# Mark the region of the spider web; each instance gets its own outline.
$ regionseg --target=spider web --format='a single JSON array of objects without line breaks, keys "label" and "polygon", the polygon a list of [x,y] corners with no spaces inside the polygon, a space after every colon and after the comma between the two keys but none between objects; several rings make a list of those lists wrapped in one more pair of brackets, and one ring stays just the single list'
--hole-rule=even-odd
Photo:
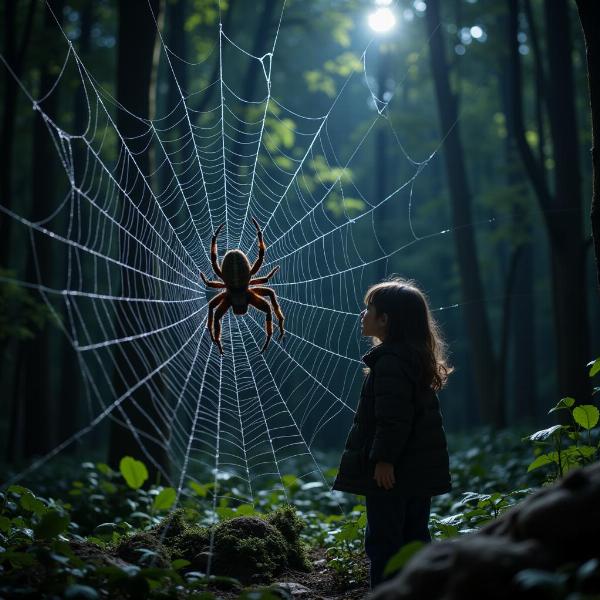
[{"label": "spider web", "polygon": [[[58,250],[67,251],[67,266],[60,286],[38,269],[38,281],[17,282],[40,292],[75,350],[86,389],[87,425],[17,476],[21,479],[110,418],[130,428],[149,461],[160,468],[146,448],[150,441],[166,449],[175,473],[163,475],[181,493],[198,472],[212,471],[215,481],[236,477],[240,503],[271,486],[286,491],[281,478],[292,471],[303,481],[326,481],[314,452],[319,442],[353,414],[356,392],[362,377],[361,353],[366,349],[357,326],[364,291],[375,278],[375,268],[420,240],[448,233],[448,229],[423,236],[416,235],[411,219],[413,183],[436,153],[419,162],[408,155],[391,124],[387,108],[393,96],[378,99],[370,82],[367,46],[362,56],[362,70],[348,74],[325,114],[302,114],[285,100],[285,88],[273,76],[284,6],[270,52],[258,58],[237,44],[220,25],[213,53],[218,53],[219,76],[203,90],[183,90],[176,76],[178,58],[160,37],[162,58],[180,99],[151,122],[137,117],[144,132],[132,140],[118,130],[115,113],[126,110],[96,80],[65,33],[65,60],[53,88],[45,98],[34,99],[22,83],[21,87],[45,122],[64,171],[66,194],[52,201],[45,219],[36,222],[2,205],[0,210],[26,229],[37,261],[36,241],[45,235]],[[265,337],[264,314],[251,308],[245,316],[224,315],[222,337],[225,354],[220,356],[206,329],[207,305],[214,291],[203,287],[198,271],[214,279],[209,253],[210,237],[220,223],[226,223],[219,241],[221,257],[226,249],[241,248],[253,261],[256,256],[256,233],[249,217],[255,217],[263,229],[267,250],[260,276],[278,264],[280,270],[268,285],[275,290],[285,316],[286,337],[280,342],[275,335],[266,354],[259,353]],[[358,188],[350,171],[380,120],[387,120],[404,158],[408,175],[399,178],[388,197],[374,199]],[[329,131],[351,86],[362,86],[367,124],[345,158],[338,157]],[[44,100],[60,91],[67,74],[77,79],[86,99],[87,121],[85,131],[74,131],[44,113]],[[409,227],[395,248],[386,248],[378,230],[377,213],[392,200],[403,203]],[[132,403],[144,415],[147,408],[136,403],[136,391],[149,390],[157,423],[151,431],[137,430],[124,408]],[[258,61],[261,85],[254,98],[243,98],[233,65]],[[124,349],[137,353],[136,383],[119,394],[114,386],[114,372],[121,373],[128,356]],[[199,111],[199,100],[215,85],[213,103]],[[155,158],[145,171],[139,156],[150,147]],[[184,63],[191,74],[205,68],[212,55],[200,63]],[[124,323],[118,309],[120,303],[135,308]],[[360,199],[359,208],[348,209],[350,198]],[[133,259],[122,260],[122,243]],[[142,189],[145,202],[135,195]]]}]

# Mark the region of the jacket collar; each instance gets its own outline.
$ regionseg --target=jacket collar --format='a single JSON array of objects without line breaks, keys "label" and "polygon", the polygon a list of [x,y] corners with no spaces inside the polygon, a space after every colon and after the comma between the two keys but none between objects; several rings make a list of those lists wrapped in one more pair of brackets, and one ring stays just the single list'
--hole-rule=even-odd
[{"label": "jacket collar", "polygon": [[374,346],[362,356],[362,360],[369,368],[373,368],[374,364],[381,355],[385,353],[398,353],[398,344],[388,343],[384,342]]},{"label": "jacket collar", "polygon": [[381,355],[389,353],[394,354],[401,360],[408,369],[408,371],[412,376],[416,376],[420,370],[419,366],[415,359],[415,355],[403,344],[399,342],[384,342],[374,346],[362,356],[362,360],[368,367],[372,369],[375,363]]}]

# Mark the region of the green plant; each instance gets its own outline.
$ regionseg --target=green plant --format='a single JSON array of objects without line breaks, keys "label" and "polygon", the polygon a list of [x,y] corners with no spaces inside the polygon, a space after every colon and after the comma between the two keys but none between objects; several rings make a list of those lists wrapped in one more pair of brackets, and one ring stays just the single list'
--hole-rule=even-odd
[{"label": "green plant", "polygon": [[[535,459],[528,465],[528,472],[544,467],[551,466],[552,470],[548,480],[553,481],[564,476],[568,472],[597,460],[600,455],[600,443],[597,439],[599,431],[598,426],[600,413],[597,407],[592,404],[576,405],[575,398],[565,396],[547,414],[563,411],[568,412],[571,424],[557,424],[527,436],[523,439],[533,442],[537,455]],[[590,377],[594,377],[600,370],[600,358],[588,364]],[[594,394],[598,391],[596,387]]]}]

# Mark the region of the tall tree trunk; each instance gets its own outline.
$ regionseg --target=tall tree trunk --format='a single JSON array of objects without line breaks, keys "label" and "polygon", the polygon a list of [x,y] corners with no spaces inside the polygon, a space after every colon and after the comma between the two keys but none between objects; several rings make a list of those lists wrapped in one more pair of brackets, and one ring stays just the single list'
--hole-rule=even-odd
[{"label": "tall tree trunk", "polygon": [[[20,349],[22,353],[23,410],[24,426],[19,428],[23,432],[22,455],[26,458],[45,453],[57,445],[59,414],[56,395],[53,391],[51,371],[56,361],[51,351],[52,327],[50,320],[37,337],[23,343]],[[57,197],[58,192],[56,176],[58,164],[56,160],[55,150],[44,119],[40,112],[36,111],[33,134],[32,181],[32,204],[30,220],[34,222],[42,220],[47,217]],[[37,281],[38,269],[45,282],[51,284],[54,270],[54,246],[48,235],[38,234],[31,232],[35,248],[30,250],[26,268],[26,281]],[[51,89],[57,77],[52,68],[60,61],[50,43],[41,67],[39,97],[43,98]],[[55,40],[60,34],[52,12],[61,23],[64,0],[49,0],[44,16],[44,40]],[[57,88],[40,104],[40,108],[51,120],[56,117],[59,97]]]},{"label": "tall tree trunk", "polygon": [[590,214],[596,261],[597,280],[600,292],[600,4],[595,0],[576,0],[581,23],[585,38],[592,125],[592,147],[593,189]]},{"label": "tall tree trunk", "polygon": [[[26,51],[29,46],[36,4],[36,0],[30,0],[20,41],[17,40],[17,3],[13,1],[6,1],[4,19],[4,40],[3,51],[4,57],[13,72],[5,68],[4,76],[2,126],[0,136],[0,202],[6,207],[12,206],[12,175],[14,130],[16,119],[18,88],[18,83],[15,77],[20,78],[22,74]],[[0,218],[0,267],[8,266],[8,257],[10,249],[10,216],[2,214]]]},{"label": "tall tree trunk", "polygon": [[[135,160],[135,166],[125,148],[121,148],[121,186],[134,199],[139,212],[126,204],[125,198],[121,197],[123,215],[127,217],[128,229],[139,234],[144,228],[141,215],[150,216],[153,205],[153,199],[137,169],[146,175],[152,171],[147,126],[137,118],[149,119],[153,117],[153,85],[156,62],[157,27],[153,15],[158,21],[161,5],[160,0],[123,0],[118,3],[117,101],[126,108],[117,114],[117,127]],[[156,406],[163,391],[159,376],[155,375],[147,384],[136,389],[123,403],[111,424],[108,461],[115,466],[123,456],[128,455],[144,461],[147,465],[153,481],[158,471],[168,477],[169,463],[164,442],[166,433]],[[116,396],[121,397],[142,378],[158,366],[158,360],[152,345],[125,343],[115,345],[114,357],[117,365],[113,379]],[[118,338],[133,334],[127,324],[142,323],[147,331],[153,327],[147,320],[147,312],[137,303],[117,302],[115,330]],[[145,273],[153,273],[152,261],[142,247],[121,233],[120,240],[120,260]],[[133,271],[121,269],[122,296],[129,297],[143,294],[149,283],[144,276]]]},{"label": "tall tree trunk", "polygon": [[469,337],[471,358],[474,369],[474,379],[482,422],[499,428],[505,425],[504,407],[498,394],[495,357],[488,319],[485,311],[484,292],[477,260],[477,252],[472,228],[471,197],[460,134],[456,99],[450,88],[447,63],[443,43],[439,12],[439,0],[428,0],[426,14],[426,22],[429,38],[431,66],[434,82],[441,128],[446,137],[444,143],[444,157],[450,194],[455,246],[461,281],[461,297]]},{"label": "tall tree trunk", "polygon": [[544,4],[547,36],[548,34],[549,86],[552,92],[547,99],[554,164],[554,192],[546,184],[544,166],[537,161],[525,137],[525,126],[523,117],[521,71],[517,37],[518,29],[518,0],[509,0],[509,38],[511,62],[512,99],[514,116],[514,132],[522,159],[544,215],[550,246],[552,287],[557,355],[557,382],[559,397],[570,396],[585,400],[590,385],[584,368],[588,358],[587,303],[583,235],[581,209],[581,185],[578,154],[579,149],[574,106],[574,95],[568,8],[565,0],[552,0]]},{"label": "tall tree trunk", "polygon": [[[60,372],[59,395],[62,416],[59,427],[59,436],[61,440],[66,439],[75,432],[78,423],[79,409],[82,403],[82,377],[77,356],[68,338],[64,335],[61,342],[62,368]],[[83,61],[90,55],[94,8],[92,3],[88,2],[81,8],[79,21],[80,31],[78,42],[78,52]],[[73,130],[78,136],[85,130],[88,114],[87,103],[83,86],[79,86],[74,98],[74,113]],[[78,139],[73,142],[73,165],[75,181],[79,184],[85,172],[86,160],[86,153]],[[69,247],[64,250],[69,271],[72,271],[72,262],[75,258],[77,252]],[[78,224],[79,210],[73,210],[72,230],[76,230]],[[89,257],[82,253],[79,259],[85,266],[90,264]],[[70,444],[64,451],[73,452],[76,447]],[[67,281],[67,287],[71,287],[71,281]],[[64,321],[68,323],[66,315]],[[87,267],[83,266],[84,272]],[[71,199],[75,202],[76,198]]]},{"label": "tall tree trunk", "polygon": [[[511,364],[513,377],[509,395],[516,421],[520,423],[534,418],[536,410],[536,392],[535,327],[535,310],[533,288],[534,247],[532,242],[531,211],[522,204],[516,203],[512,209],[512,232],[515,247],[514,252],[518,252],[511,295],[506,301],[510,303],[511,323],[511,342],[508,346],[510,357],[504,357],[505,365]],[[525,185],[527,180],[520,163],[514,131],[513,105],[511,101],[510,59],[507,48],[502,50],[502,68],[499,77],[499,87],[501,91],[502,108],[505,115],[508,133],[505,145],[506,166],[507,170],[506,182],[511,190]],[[543,132],[541,120],[542,86],[541,73],[536,79],[536,108],[540,145],[543,145]],[[507,16],[505,12],[498,23],[500,31],[507,27]],[[508,374],[503,370],[501,377],[506,378]],[[543,158],[543,149],[539,150]]]}]

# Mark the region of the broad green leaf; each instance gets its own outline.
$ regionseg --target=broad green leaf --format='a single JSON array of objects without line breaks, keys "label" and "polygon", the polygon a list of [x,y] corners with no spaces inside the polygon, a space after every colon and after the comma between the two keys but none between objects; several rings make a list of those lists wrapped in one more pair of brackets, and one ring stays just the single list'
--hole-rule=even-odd
[{"label": "broad green leaf", "polygon": [[573,409],[573,417],[576,422],[585,429],[588,430],[594,428],[598,423],[600,415],[598,409],[593,405],[581,405]]},{"label": "broad green leaf", "polygon": [[45,539],[55,537],[67,530],[70,520],[68,515],[61,515],[58,511],[50,509],[43,514],[40,521],[34,529],[36,537]]},{"label": "broad green leaf", "polygon": [[9,531],[11,526],[11,521],[8,517],[4,516],[0,516],[0,531],[5,532],[5,533]]},{"label": "broad green leaf", "polygon": [[239,506],[238,506],[236,510],[237,515],[239,516],[250,515],[255,513],[256,512],[254,506],[250,504],[243,504]]},{"label": "broad green leaf", "polygon": [[395,554],[391,558],[387,563],[384,570],[384,577],[399,570],[407,563],[409,559],[417,553],[425,544],[421,541],[414,541],[405,545]]},{"label": "broad green leaf", "polygon": [[558,463],[558,455],[555,451],[547,454],[543,454],[537,457],[529,466],[527,470],[529,472],[533,470],[549,464]]},{"label": "broad green leaf", "polygon": [[589,364],[590,368],[589,375],[590,377],[594,377],[596,374],[600,373],[600,358],[597,358],[596,360]]},{"label": "broad green leaf", "polygon": [[126,456],[121,459],[119,467],[121,473],[129,487],[133,489],[139,489],[148,478],[148,472],[144,463],[129,456]]},{"label": "broad green leaf", "polygon": [[551,409],[548,412],[548,414],[559,410],[571,408],[575,403],[575,399],[571,397],[564,397]]},{"label": "broad green leaf", "polygon": [[169,510],[174,503],[176,499],[177,494],[175,489],[171,487],[166,487],[154,498],[153,505],[153,510]]},{"label": "broad green leaf", "polygon": [[281,479],[283,483],[286,488],[298,487],[300,483],[298,479],[295,475],[287,474],[288,475],[283,475]]},{"label": "broad green leaf", "polygon": [[27,491],[21,496],[20,501],[21,507],[26,510],[38,515],[43,513],[47,509],[43,502],[34,496],[31,492]]},{"label": "broad green leaf", "polygon": [[206,497],[207,493],[211,486],[211,484],[209,484],[203,485],[193,481],[189,481],[189,487],[193,490],[201,497]]},{"label": "broad green leaf", "polygon": [[183,559],[177,559],[173,561],[172,561],[171,565],[172,569],[177,571],[178,570],[183,568],[191,564],[189,560]]}]

